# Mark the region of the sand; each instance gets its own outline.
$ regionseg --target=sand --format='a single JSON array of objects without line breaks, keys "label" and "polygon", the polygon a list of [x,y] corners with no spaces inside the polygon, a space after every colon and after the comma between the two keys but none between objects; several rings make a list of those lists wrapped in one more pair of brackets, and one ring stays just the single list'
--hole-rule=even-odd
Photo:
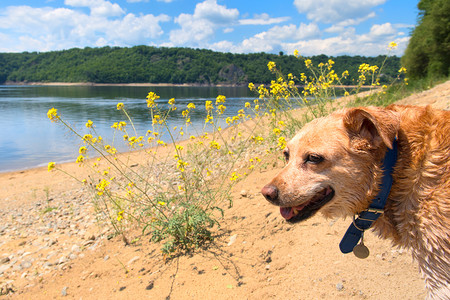
[{"label": "sand", "polygon": [[[161,245],[150,243],[147,236],[127,247],[119,237],[109,239],[110,229],[95,220],[93,205],[86,190],[75,181],[57,172],[47,172],[47,167],[0,174],[0,198],[2,208],[0,212],[0,288],[9,292],[5,299],[57,299],[63,297],[78,299],[320,299],[420,299],[425,297],[424,283],[409,251],[391,247],[390,241],[379,239],[370,232],[365,234],[365,242],[372,254],[363,261],[350,254],[341,254],[338,245],[351,220],[329,220],[317,215],[305,222],[292,226],[283,221],[278,209],[264,200],[259,191],[279,170],[280,166],[254,172],[235,187],[232,193],[234,206],[227,210],[216,239],[209,248],[170,260],[163,260],[160,250]],[[421,105],[430,104],[437,108],[450,109],[450,80],[425,92],[403,99],[398,103]],[[81,176],[86,171],[75,164],[66,164],[62,167],[69,172]],[[56,207],[52,212],[43,213],[45,207]]]}]

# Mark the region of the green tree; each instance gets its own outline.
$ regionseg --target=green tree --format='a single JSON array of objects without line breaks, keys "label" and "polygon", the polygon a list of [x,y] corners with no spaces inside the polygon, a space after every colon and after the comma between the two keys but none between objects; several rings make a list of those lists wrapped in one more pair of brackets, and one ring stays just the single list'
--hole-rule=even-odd
[{"label": "green tree", "polygon": [[446,0],[421,0],[418,4],[419,14],[418,23],[412,33],[408,46],[402,59],[402,63],[408,70],[409,76],[413,78],[430,77],[445,77],[449,76],[450,66],[450,1]]}]

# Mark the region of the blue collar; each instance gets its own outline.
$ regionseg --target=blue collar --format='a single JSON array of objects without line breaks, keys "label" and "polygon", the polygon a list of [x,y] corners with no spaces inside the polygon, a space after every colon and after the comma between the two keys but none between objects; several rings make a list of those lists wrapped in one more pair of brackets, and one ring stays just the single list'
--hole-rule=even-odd
[{"label": "blue collar", "polygon": [[389,149],[386,154],[383,163],[383,176],[381,185],[381,189],[368,208],[360,213],[357,219],[356,218],[347,230],[339,245],[341,252],[346,253],[352,252],[354,247],[357,245],[364,231],[370,228],[372,225],[384,211],[384,208],[392,186],[393,180],[392,174],[394,165],[396,164],[397,158],[397,139],[394,140],[392,149]]}]

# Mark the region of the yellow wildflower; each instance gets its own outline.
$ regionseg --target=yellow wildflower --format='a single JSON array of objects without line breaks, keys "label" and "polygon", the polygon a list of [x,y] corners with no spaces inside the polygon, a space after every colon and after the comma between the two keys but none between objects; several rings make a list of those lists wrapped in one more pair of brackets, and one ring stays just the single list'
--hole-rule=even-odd
[{"label": "yellow wildflower", "polygon": [[215,141],[211,141],[210,144],[210,148],[213,149],[219,150],[221,148],[220,144],[219,144]]},{"label": "yellow wildflower", "polygon": [[104,192],[109,184],[110,184],[110,182],[104,179],[101,179],[100,183],[96,185],[97,193],[97,194],[101,196],[102,194],[103,196]]},{"label": "yellow wildflower", "polygon": [[188,109],[195,109],[196,107],[194,103],[189,103],[187,106]]},{"label": "yellow wildflower", "polygon": [[283,149],[286,148],[287,143],[285,138],[284,137],[280,137],[278,138],[278,142],[277,147],[278,145],[279,149]]},{"label": "yellow wildflower", "polygon": [[269,64],[268,62],[267,66],[270,72],[271,71],[276,67],[276,66],[275,62],[271,61],[269,61]]},{"label": "yellow wildflower", "polygon": [[47,113],[47,117],[53,122],[54,122],[60,119],[60,118],[57,113],[57,109],[53,108],[51,108]]},{"label": "yellow wildflower", "polygon": [[308,60],[305,60],[305,65],[308,69],[312,64],[312,61],[310,59],[306,59]]},{"label": "yellow wildflower", "polygon": [[217,107],[217,111],[219,115],[220,113],[220,115],[224,113],[226,109],[226,106],[225,106],[221,104]]},{"label": "yellow wildflower", "polygon": [[238,174],[235,172],[234,171],[231,175],[230,179],[231,181],[235,181],[239,178],[239,174]]},{"label": "yellow wildflower", "polygon": [[184,160],[178,159],[177,164],[177,169],[181,171],[182,172],[186,171],[185,170],[185,166],[189,165],[187,164],[189,163],[182,161]]},{"label": "yellow wildflower", "polygon": [[294,55],[295,57],[299,57],[299,52],[296,48],[294,51]]},{"label": "yellow wildflower", "polygon": [[156,123],[160,122],[161,117],[159,116],[161,115],[154,115],[152,122],[152,124],[156,124]]},{"label": "yellow wildflower", "polygon": [[85,125],[87,128],[92,128],[93,124],[94,123],[90,120],[89,119]]},{"label": "yellow wildflower", "polygon": [[79,148],[79,153],[81,154],[85,154],[87,152],[87,148],[84,146],[83,146]]},{"label": "yellow wildflower", "polygon": [[82,163],[84,160],[84,156],[83,155],[79,155],[76,160],[76,163]]},{"label": "yellow wildflower", "polygon": [[84,135],[82,139],[84,142],[88,142],[92,141],[93,137],[91,134],[88,134]]},{"label": "yellow wildflower", "polygon": [[155,100],[159,99],[161,97],[159,96],[153,92],[149,92],[147,96],[147,105],[149,108],[153,108],[157,106],[155,102]]},{"label": "yellow wildflower", "polygon": [[172,106],[175,104],[175,98],[171,98],[170,100],[169,98],[168,104]]},{"label": "yellow wildflower", "polygon": [[123,103],[118,103],[117,106],[117,110],[119,110],[123,109],[124,105]]},{"label": "yellow wildflower", "polygon": [[213,108],[212,101],[206,101],[205,104],[205,108],[207,111],[211,111]]},{"label": "yellow wildflower", "polygon": [[120,221],[118,222],[122,221],[124,212],[124,210],[120,211],[117,213],[117,221]]},{"label": "yellow wildflower", "polygon": [[209,115],[207,115],[207,117],[205,119],[205,123],[211,123],[212,125],[213,121],[213,116]]},{"label": "yellow wildflower", "polygon": [[216,100],[216,104],[223,103],[225,103],[226,97],[224,95],[221,95],[217,96]]},{"label": "yellow wildflower", "polygon": [[56,162],[49,162],[48,165],[48,171],[50,171],[54,169],[56,164],[54,163]]},{"label": "yellow wildflower", "polygon": [[388,49],[394,49],[398,46],[397,45],[394,41],[389,43]]},{"label": "yellow wildflower", "polygon": [[255,85],[254,84],[250,82],[248,85],[248,87],[250,90],[254,90],[255,89]]}]

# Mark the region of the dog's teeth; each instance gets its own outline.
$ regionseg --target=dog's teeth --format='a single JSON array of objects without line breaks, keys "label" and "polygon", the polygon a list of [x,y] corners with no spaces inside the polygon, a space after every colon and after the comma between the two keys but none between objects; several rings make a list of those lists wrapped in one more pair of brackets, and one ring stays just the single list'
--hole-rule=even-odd
[{"label": "dog's teeth", "polygon": [[295,215],[299,214],[298,213],[298,210],[294,208],[292,208],[294,216]]}]

